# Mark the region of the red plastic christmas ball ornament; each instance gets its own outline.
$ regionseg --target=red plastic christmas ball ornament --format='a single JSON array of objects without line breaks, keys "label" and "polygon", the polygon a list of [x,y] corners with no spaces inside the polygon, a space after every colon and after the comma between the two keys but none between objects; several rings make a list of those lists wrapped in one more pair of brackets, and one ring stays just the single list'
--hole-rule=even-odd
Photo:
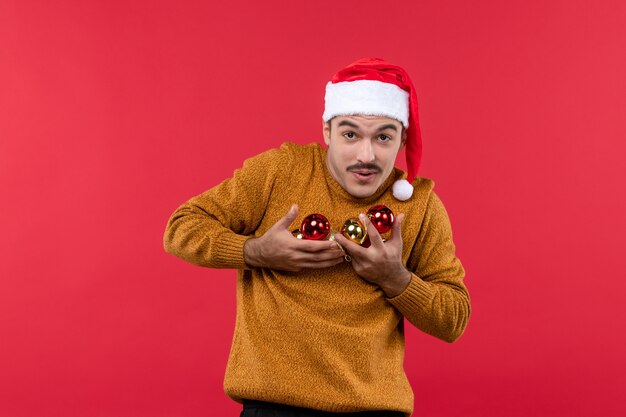
[{"label": "red plastic christmas ball ornament", "polygon": [[326,239],[330,232],[330,223],[326,217],[320,214],[315,213],[307,216],[303,221],[300,228],[301,234],[304,239],[313,240],[321,240]]},{"label": "red plastic christmas ball ornament", "polygon": [[371,222],[379,233],[382,234],[387,232],[392,229],[394,222],[394,215],[391,209],[384,205],[375,205],[368,210],[367,214]]}]

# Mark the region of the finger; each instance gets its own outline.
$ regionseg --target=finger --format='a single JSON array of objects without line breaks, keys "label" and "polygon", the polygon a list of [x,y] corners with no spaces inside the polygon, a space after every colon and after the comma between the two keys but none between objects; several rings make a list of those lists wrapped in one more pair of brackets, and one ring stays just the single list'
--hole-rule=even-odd
[{"label": "finger", "polygon": [[382,248],[384,244],[382,238],[377,230],[371,222],[368,216],[362,213],[359,216],[361,222],[366,226],[367,233],[370,239],[371,246],[378,248]]},{"label": "finger", "polygon": [[340,264],[344,261],[343,256],[342,258],[325,261],[319,262],[306,262],[302,264],[301,265],[302,268],[314,269],[318,269],[330,267]]},{"label": "finger", "polygon": [[313,253],[305,252],[301,252],[293,256],[297,262],[306,261],[315,262],[319,262],[331,260],[336,259],[343,258],[344,253],[339,249],[335,245],[334,249],[321,252]]},{"label": "finger", "polygon": [[282,229],[288,229],[291,224],[296,218],[299,212],[297,204],[293,204],[287,214],[277,221],[274,226],[279,228]]},{"label": "finger", "polygon": [[388,241],[393,241],[397,239],[401,241],[402,237],[401,232],[401,225],[404,219],[404,215],[403,213],[399,213],[396,217],[396,218],[392,227],[392,235],[390,240]]},{"label": "finger", "polygon": [[335,234],[335,240],[342,246],[345,251],[351,255],[358,256],[364,256],[366,251],[367,250],[356,243],[346,238],[340,234]]},{"label": "finger", "polygon": [[292,248],[298,250],[305,252],[315,253],[324,251],[329,250],[337,250],[337,245],[332,241],[324,240],[318,241],[314,240],[298,239],[297,242],[293,242]]}]

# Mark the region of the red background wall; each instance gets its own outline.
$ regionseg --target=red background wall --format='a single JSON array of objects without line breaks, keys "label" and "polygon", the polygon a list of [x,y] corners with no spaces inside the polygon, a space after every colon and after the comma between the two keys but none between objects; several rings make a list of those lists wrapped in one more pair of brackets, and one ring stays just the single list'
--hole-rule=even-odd
[{"label": "red background wall", "polygon": [[182,202],[225,179],[247,157],[286,141],[320,141],[324,84],[336,70],[362,56],[379,56],[406,66],[418,88],[424,143],[422,176],[433,178],[451,217],[459,256],[465,264],[474,313],[465,335],[452,346],[411,329],[408,333],[406,368],[416,393],[416,416],[625,416],[626,406],[618,397],[626,383],[624,291],[626,115],[626,5],[620,1],[486,1],[326,2],[234,1],[222,6],[202,1],[0,1],[0,416],[181,416],[238,415],[239,407],[222,393],[222,379],[235,320],[234,271],[214,271],[189,265],[163,252],[161,238],[168,216]]}]

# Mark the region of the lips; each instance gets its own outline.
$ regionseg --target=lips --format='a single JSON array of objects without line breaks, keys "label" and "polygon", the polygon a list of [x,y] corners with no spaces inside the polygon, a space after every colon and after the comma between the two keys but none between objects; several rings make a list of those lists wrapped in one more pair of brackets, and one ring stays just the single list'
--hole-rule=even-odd
[{"label": "lips", "polygon": [[355,169],[350,171],[358,180],[362,182],[366,182],[372,179],[378,172],[374,170]]},{"label": "lips", "polygon": [[358,163],[349,166],[346,168],[348,172],[350,172],[353,178],[359,183],[363,185],[372,183],[382,171],[379,166],[373,163]]}]

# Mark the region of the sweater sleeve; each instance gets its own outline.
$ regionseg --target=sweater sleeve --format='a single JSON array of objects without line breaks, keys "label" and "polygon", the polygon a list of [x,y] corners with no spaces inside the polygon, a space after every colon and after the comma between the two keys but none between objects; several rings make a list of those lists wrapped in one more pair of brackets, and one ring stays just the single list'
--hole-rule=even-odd
[{"label": "sweater sleeve", "polygon": [[463,282],[465,272],[460,260],[456,257],[449,217],[442,202],[435,193],[431,192],[419,233],[415,244],[411,251],[407,265],[412,274],[411,280],[404,292],[388,300],[404,315],[409,322],[424,332],[448,342],[453,342],[461,336],[465,329],[470,316],[470,301],[468,292]]},{"label": "sweater sleeve", "polygon": [[284,147],[267,151],[245,161],[242,167],[234,172],[233,177],[225,180],[220,184],[189,200],[176,209],[169,219],[165,231],[163,241],[165,251],[196,265],[213,268],[224,268],[247,269],[244,259],[243,247],[246,241],[251,238],[264,217],[272,189],[278,175],[287,169],[287,162],[290,158]]}]

